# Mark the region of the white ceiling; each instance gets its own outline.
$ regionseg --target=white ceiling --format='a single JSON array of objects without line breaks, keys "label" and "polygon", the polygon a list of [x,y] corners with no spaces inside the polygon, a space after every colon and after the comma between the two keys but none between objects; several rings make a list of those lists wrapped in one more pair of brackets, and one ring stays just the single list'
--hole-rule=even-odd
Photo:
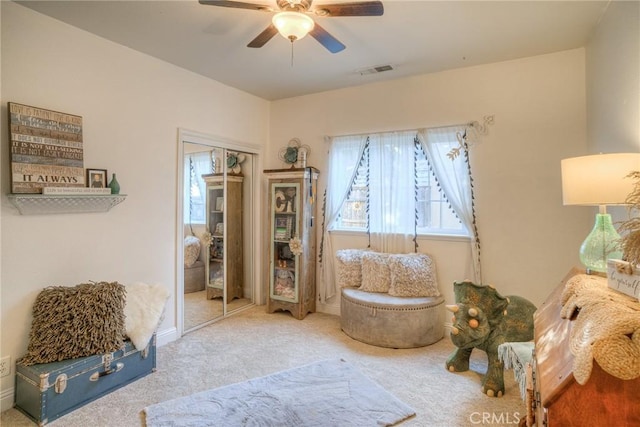
[{"label": "white ceiling", "polygon": [[[313,17],[321,26],[348,47],[343,51],[332,55],[310,35],[293,43],[293,66],[291,62],[291,43],[278,35],[261,48],[246,48],[247,43],[269,25],[273,13],[251,10],[200,5],[197,0],[163,1],[50,1],[19,1],[22,5],[108,39],[268,100],[274,100],[403,77],[560,51],[584,46],[610,1],[415,1],[384,0],[384,15],[379,17]],[[361,75],[360,70],[390,64],[394,70],[376,74]],[[315,0],[313,6],[345,0]],[[277,8],[274,0],[253,0]]]}]

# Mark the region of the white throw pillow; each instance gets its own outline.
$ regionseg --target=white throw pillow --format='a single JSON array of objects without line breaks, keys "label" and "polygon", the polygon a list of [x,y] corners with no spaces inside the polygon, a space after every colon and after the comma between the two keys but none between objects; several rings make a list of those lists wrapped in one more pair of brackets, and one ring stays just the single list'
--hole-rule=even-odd
[{"label": "white throw pillow", "polygon": [[389,295],[405,297],[434,297],[440,295],[437,282],[435,265],[429,255],[420,253],[412,254],[398,254],[390,255],[389,260],[389,265],[391,280],[389,291]]},{"label": "white throw pillow", "polygon": [[362,284],[359,289],[364,291],[371,292],[385,293],[389,291],[391,282],[390,277],[390,272],[388,262],[390,254],[385,253],[369,252],[362,255]]}]

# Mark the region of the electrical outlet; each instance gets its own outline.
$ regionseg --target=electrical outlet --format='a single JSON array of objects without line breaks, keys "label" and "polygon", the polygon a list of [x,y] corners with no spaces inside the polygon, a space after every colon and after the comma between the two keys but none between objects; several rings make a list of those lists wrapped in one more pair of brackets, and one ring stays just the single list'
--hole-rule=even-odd
[{"label": "electrical outlet", "polygon": [[4,377],[10,375],[11,371],[11,356],[5,356],[0,359],[0,377]]}]

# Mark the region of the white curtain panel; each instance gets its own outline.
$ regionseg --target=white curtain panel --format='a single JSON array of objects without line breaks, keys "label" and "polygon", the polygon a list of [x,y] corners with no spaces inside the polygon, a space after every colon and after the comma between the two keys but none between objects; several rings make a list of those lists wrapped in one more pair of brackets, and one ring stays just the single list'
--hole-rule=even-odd
[{"label": "white curtain panel", "polygon": [[381,189],[377,191],[371,191],[369,195],[371,245],[375,250],[388,253],[405,253],[414,251],[416,203],[415,198],[415,170],[414,166],[415,152],[414,140],[416,135],[416,131],[404,131],[378,134],[370,136],[369,142],[370,170],[370,188]]},{"label": "white curtain panel", "polygon": [[[325,211],[325,228],[323,238],[323,255],[321,268],[322,279],[318,290],[322,304],[336,295],[336,282],[334,263],[334,252],[331,239],[330,232],[335,226],[343,203],[348,196],[350,188],[355,178],[360,160],[363,154],[367,140],[367,135],[335,137],[329,140],[329,153],[328,172]],[[333,150],[335,144],[340,144],[341,150]],[[346,171],[346,173],[335,173],[335,171]]]},{"label": "white curtain panel", "polygon": [[452,159],[446,155],[453,149],[461,148],[457,135],[464,135],[466,126],[452,126],[441,128],[432,128],[419,131],[418,135],[421,144],[434,171],[442,190],[453,209],[472,236],[471,246],[474,280],[478,283],[482,282],[480,259],[480,250],[474,225],[474,220],[471,179],[463,148],[459,157]]},{"label": "white curtain panel", "polygon": [[[185,202],[188,202],[191,198],[198,197],[204,202],[205,198],[206,186],[202,177],[203,174],[208,174],[212,173],[211,156],[209,152],[202,152],[200,153],[195,153],[185,156],[184,173]],[[192,222],[192,218],[190,218],[189,203],[184,203],[184,217],[185,221]],[[193,188],[192,184],[197,184],[197,190]],[[193,166],[193,176],[191,169],[192,164]]]}]

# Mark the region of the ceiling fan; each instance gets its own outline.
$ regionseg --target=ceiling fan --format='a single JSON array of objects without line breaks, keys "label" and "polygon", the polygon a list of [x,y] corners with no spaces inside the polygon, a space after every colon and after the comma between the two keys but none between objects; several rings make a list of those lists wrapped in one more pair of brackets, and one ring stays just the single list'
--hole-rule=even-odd
[{"label": "ceiling fan", "polygon": [[[313,20],[308,14],[313,14],[323,17],[368,16],[383,16],[384,9],[381,1],[369,1],[321,4],[311,7],[313,0],[276,0],[279,12],[275,14],[270,25],[246,46],[253,48],[259,48],[263,46],[277,33],[293,42],[309,34],[333,54],[346,49],[344,45]],[[226,7],[247,9],[270,12],[277,11],[264,4],[251,3],[239,1],[223,0],[199,0],[199,4]]]}]

